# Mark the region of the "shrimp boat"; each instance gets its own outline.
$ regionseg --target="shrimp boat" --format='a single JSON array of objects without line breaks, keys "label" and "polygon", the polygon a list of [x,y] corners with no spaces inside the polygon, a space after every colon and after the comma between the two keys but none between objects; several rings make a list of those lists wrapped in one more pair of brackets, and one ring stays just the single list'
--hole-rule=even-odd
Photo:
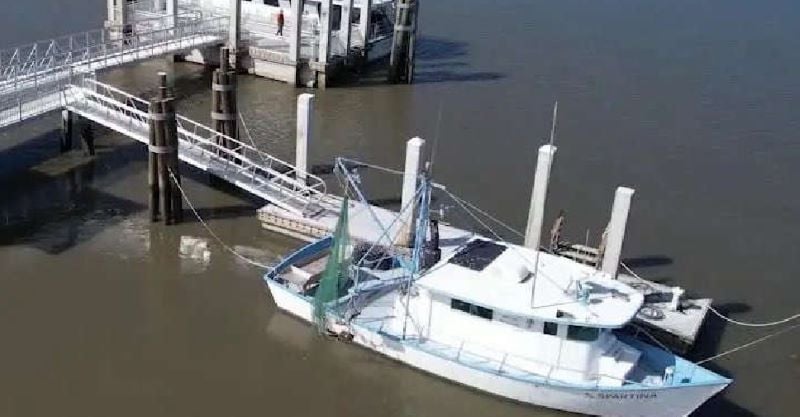
[{"label": "shrimp boat", "polygon": [[[402,208],[396,221],[407,211],[416,213],[407,231],[411,244],[400,246],[391,226],[376,224],[384,233],[379,241],[359,242],[350,238],[349,211],[357,207],[371,211],[369,204],[343,200],[335,233],[296,250],[263,277],[278,307],[327,333],[423,371],[507,399],[566,411],[603,416],[686,416],[732,381],[665,350],[618,331],[632,321],[644,303],[642,293],[602,271],[554,254],[476,235],[440,246],[438,219],[431,219],[430,205],[432,189],[437,188],[423,171],[412,205]],[[350,186],[358,183],[345,172]]]}]

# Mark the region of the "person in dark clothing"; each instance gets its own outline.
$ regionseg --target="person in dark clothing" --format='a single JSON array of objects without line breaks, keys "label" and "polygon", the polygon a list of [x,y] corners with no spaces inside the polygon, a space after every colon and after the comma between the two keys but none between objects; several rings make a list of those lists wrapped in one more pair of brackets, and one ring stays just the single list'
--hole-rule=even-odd
[{"label": "person in dark clothing", "polygon": [[276,34],[277,35],[283,36],[283,31],[285,20],[284,14],[282,9],[281,8],[277,17],[277,24],[278,28]]}]

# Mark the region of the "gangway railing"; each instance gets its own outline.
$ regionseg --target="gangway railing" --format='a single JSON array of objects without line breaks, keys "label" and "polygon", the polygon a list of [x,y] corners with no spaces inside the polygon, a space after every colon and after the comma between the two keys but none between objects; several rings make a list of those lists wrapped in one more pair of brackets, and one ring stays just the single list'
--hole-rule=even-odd
[{"label": "gangway railing", "polygon": [[148,31],[127,33],[120,27],[112,27],[98,29],[38,42],[23,46],[0,51],[0,85],[8,85],[9,81],[19,82],[34,77],[80,65],[85,72],[127,61],[119,58],[128,55],[145,58],[171,52],[165,50],[164,46],[168,45],[170,50],[179,50],[209,43],[209,38],[222,40],[226,34],[228,18],[224,16],[215,16],[198,19],[196,12],[178,16],[177,25]]},{"label": "gangway railing", "polygon": [[[177,114],[180,159],[201,169],[206,170],[221,178],[278,206],[301,215],[312,215],[324,210],[327,198],[326,184],[322,179],[309,173],[301,173],[292,165],[243,142],[218,132],[202,124]],[[126,134],[137,140],[147,143],[149,136],[149,102],[88,76],[82,78],[79,83],[68,86],[64,93],[64,99],[70,102],[69,107],[82,115],[106,126]]]}]

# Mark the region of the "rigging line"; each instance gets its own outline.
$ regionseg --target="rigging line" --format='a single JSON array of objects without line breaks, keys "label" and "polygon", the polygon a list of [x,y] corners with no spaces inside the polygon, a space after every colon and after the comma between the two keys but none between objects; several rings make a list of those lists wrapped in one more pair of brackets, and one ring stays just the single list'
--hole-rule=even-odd
[{"label": "rigging line", "polygon": [[780,330],[734,348],[721,353],[696,362],[695,361],[695,365],[699,365],[728,355],[749,347],[795,329],[800,327],[800,324],[796,324]]},{"label": "rigging line", "polygon": [[183,198],[187,203],[195,216],[208,233],[225,249],[245,262],[252,265],[268,270],[274,269],[274,267],[263,264],[249,258],[241,254],[224,242],[208,225],[199,214],[181,186],[178,182],[171,169],[167,168],[173,182],[180,192]]},{"label": "rigging line", "polygon": [[708,309],[720,318],[730,323],[741,326],[750,327],[770,327],[784,324],[792,321],[796,319],[800,318],[800,313],[778,320],[770,322],[760,323],[747,322],[739,321],[732,319],[724,315],[710,305],[709,304]]},{"label": "rigging line", "polygon": [[549,145],[550,143],[551,147],[554,143],[556,127],[558,111],[558,101],[556,100],[554,104],[552,120]]},{"label": "rigging line", "polygon": [[[520,237],[524,237],[523,233],[515,229],[511,226],[486,212],[468,201],[457,196],[452,193],[451,198],[457,199],[472,209],[476,211],[511,232]],[[450,193],[449,189],[444,191]]]},{"label": "rigging line", "polygon": [[[503,241],[504,239],[478,217],[463,204],[445,189],[444,191],[446,195],[450,196],[466,212],[476,221],[494,235],[497,240]],[[507,246],[512,249],[530,267],[531,263],[529,259],[521,253],[518,250],[512,243]],[[563,292],[566,292],[566,289],[560,285],[554,280],[546,274],[542,272],[542,276]],[[538,265],[538,258],[534,267]],[[534,268],[538,271],[538,268]]]},{"label": "rigging line", "polygon": [[650,282],[642,278],[638,275],[627,265],[623,262],[620,262],[620,265],[629,273],[635,278],[643,282],[643,283],[650,284]]},{"label": "rigging line", "polygon": [[350,162],[357,166],[359,166],[374,169],[385,172],[397,175],[404,175],[404,171],[389,168],[381,166],[360,161],[352,159],[340,157],[339,159],[346,162]]},{"label": "rigging line", "polygon": [[671,350],[667,347],[659,340],[645,329],[639,325],[633,324],[633,326],[637,331],[642,333],[646,335],[649,339],[655,343],[664,350],[670,352]]},{"label": "rigging line", "polygon": [[429,175],[432,179],[432,173],[435,160],[436,152],[439,142],[442,117],[443,106],[441,100],[438,107],[437,122],[435,132],[434,141],[430,157],[430,162]]}]

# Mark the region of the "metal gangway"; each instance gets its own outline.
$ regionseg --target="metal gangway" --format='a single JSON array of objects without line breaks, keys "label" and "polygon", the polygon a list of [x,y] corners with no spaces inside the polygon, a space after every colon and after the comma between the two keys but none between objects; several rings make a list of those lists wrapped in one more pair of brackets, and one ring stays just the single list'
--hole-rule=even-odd
[{"label": "metal gangway", "polygon": [[194,12],[187,12],[176,15],[161,16],[157,15],[138,20],[130,27],[124,28],[112,26],[34,43],[20,47],[0,51],[0,129],[59,108],[62,93],[71,80],[95,71],[171,54],[223,43],[227,38],[228,18],[224,16],[205,15]]},{"label": "metal gangway", "polygon": [[[306,217],[315,216],[327,208],[326,183],[320,178],[307,172],[298,172],[294,166],[257,149],[252,146],[217,132],[207,126],[176,114],[179,145],[178,155],[181,160],[228,182],[237,187],[288,211]],[[59,105],[88,119],[145,144],[149,144],[149,102],[107,84],[97,81],[93,75],[86,75],[66,86],[60,98]]]}]

